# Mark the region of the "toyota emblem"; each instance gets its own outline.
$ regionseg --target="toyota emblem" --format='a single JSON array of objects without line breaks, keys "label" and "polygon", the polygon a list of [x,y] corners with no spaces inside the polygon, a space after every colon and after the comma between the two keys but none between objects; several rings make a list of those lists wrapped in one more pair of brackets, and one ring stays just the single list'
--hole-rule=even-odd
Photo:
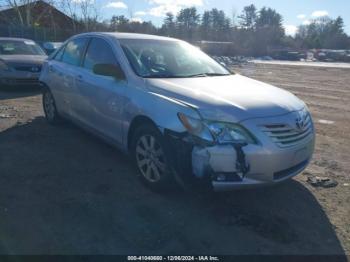
[{"label": "toyota emblem", "polygon": [[305,130],[306,124],[307,126],[307,120],[306,122],[307,116],[307,114],[303,111],[299,113],[296,119],[296,129],[300,131],[301,131]]}]

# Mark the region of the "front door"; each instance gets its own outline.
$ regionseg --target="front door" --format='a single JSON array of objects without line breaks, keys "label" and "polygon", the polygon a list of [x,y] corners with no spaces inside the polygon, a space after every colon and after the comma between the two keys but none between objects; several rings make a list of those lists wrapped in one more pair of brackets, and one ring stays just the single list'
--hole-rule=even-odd
[{"label": "front door", "polygon": [[117,143],[122,144],[122,118],[125,101],[125,95],[127,83],[125,80],[118,80],[113,77],[103,76],[97,75],[93,73],[93,67],[97,64],[109,64],[118,65],[117,57],[111,45],[104,38],[92,38],[88,46],[82,65],[82,69],[81,73],[78,77],[77,88],[79,92],[82,106],[81,111],[83,119],[88,122],[90,126],[106,136],[113,139]]}]

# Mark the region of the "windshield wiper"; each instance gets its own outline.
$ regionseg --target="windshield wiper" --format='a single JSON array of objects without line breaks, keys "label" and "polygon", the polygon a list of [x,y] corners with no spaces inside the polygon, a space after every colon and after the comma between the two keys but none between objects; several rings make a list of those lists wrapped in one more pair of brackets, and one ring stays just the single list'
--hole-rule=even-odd
[{"label": "windshield wiper", "polygon": [[199,73],[201,74],[185,75],[180,76],[174,75],[154,75],[144,76],[144,78],[187,78],[204,77],[221,76],[227,76],[231,74],[212,73]]},{"label": "windshield wiper", "polygon": [[212,73],[199,73],[201,74],[197,74],[185,76],[183,77],[205,77],[220,76],[227,76],[231,74]]},{"label": "windshield wiper", "polygon": [[152,75],[148,76],[144,76],[143,78],[183,78],[183,76],[166,75],[165,75]]},{"label": "windshield wiper", "polygon": [[199,73],[201,74],[197,74],[182,76],[185,78],[200,77],[207,77],[208,75],[204,73]]}]

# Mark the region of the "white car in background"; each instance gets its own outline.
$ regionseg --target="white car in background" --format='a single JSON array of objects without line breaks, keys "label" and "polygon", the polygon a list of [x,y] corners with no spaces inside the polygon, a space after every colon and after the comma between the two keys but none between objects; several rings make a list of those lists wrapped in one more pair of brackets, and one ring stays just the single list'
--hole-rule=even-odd
[{"label": "white car in background", "polygon": [[13,87],[39,85],[39,78],[43,63],[47,57],[47,56],[43,49],[33,41],[28,39],[14,38],[6,38],[0,37],[0,86],[9,86]]}]

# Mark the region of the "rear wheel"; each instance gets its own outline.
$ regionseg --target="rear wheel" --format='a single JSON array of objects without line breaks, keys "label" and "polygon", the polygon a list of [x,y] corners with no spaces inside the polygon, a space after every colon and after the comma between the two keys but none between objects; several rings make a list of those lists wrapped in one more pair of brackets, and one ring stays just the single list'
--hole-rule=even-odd
[{"label": "rear wheel", "polygon": [[135,131],[132,142],[132,148],[131,148],[134,161],[138,170],[140,179],[142,180],[142,182],[152,189],[158,191],[163,190],[167,188],[171,185],[175,183],[172,174],[170,167],[169,167],[165,149],[165,145],[163,137],[157,129],[151,125],[146,125],[140,127]]},{"label": "rear wheel", "polygon": [[56,124],[59,122],[60,118],[58,113],[57,110],[54,98],[51,92],[48,88],[45,88],[43,92],[43,107],[46,119],[51,124]]}]

